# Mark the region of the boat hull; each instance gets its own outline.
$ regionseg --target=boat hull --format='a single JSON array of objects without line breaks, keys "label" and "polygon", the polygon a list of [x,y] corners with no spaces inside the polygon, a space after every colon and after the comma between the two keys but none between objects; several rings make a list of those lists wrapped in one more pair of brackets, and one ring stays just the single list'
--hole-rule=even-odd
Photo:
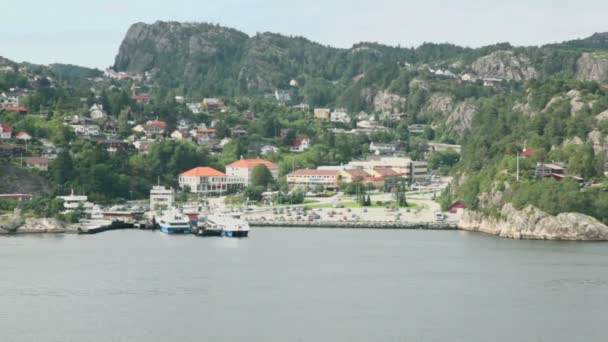
[{"label": "boat hull", "polygon": [[161,232],[169,234],[190,234],[191,232],[191,228],[181,227],[175,227],[160,225],[160,228]]},{"label": "boat hull", "polygon": [[240,231],[224,230],[222,233],[223,236],[230,237],[234,237],[239,238],[244,237],[248,237],[248,235],[249,231]]}]

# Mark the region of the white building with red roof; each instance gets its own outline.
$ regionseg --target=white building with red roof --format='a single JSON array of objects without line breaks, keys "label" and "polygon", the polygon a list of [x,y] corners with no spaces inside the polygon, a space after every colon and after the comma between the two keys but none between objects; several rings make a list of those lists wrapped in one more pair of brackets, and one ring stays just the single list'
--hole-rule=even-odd
[{"label": "white building with red roof", "polygon": [[290,150],[293,152],[303,152],[310,148],[311,144],[311,140],[309,138],[303,137],[296,137],[294,141],[293,145]]},{"label": "white building with red roof", "polygon": [[0,126],[0,139],[11,139],[12,135],[12,130],[11,126],[5,123],[1,123]]},{"label": "white building with red roof", "polygon": [[226,166],[226,172],[229,176],[233,176],[241,178],[244,180],[244,185],[249,186],[252,173],[254,168],[259,165],[265,165],[269,170],[274,179],[278,179],[278,174],[279,172],[278,165],[267,160],[260,158],[256,158],[254,159],[241,159],[234,162]]},{"label": "white building with red roof", "polygon": [[208,167],[197,167],[180,174],[178,180],[180,188],[185,189],[190,189],[190,192],[205,195],[220,195],[235,191],[243,187],[244,181],[242,177],[228,175],[218,170]]},{"label": "white building with red roof", "polygon": [[32,138],[28,133],[24,131],[21,131],[17,133],[15,137],[16,139],[24,141],[28,141],[32,140]]}]

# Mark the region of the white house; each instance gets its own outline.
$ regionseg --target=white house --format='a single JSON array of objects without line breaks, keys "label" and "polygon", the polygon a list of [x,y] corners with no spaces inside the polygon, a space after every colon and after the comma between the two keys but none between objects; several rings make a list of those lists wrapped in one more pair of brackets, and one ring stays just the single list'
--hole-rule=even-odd
[{"label": "white house", "polygon": [[293,152],[303,152],[310,148],[311,144],[311,140],[309,138],[301,137],[296,137],[293,146],[289,149]]},{"label": "white house", "polygon": [[264,155],[278,152],[280,150],[276,147],[271,145],[266,145],[262,147],[260,152],[261,152],[262,155]]},{"label": "white house", "polygon": [[351,119],[347,112],[344,110],[336,110],[330,114],[330,121],[335,122],[346,123],[350,123]]},{"label": "white house", "polygon": [[238,177],[242,179],[244,183],[244,186],[249,186],[252,173],[255,167],[261,164],[266,166],[268,168],[274,179],[278,179],[278,174],[279,172],[278,165],[267,160],[259,158],[254,159],[241,159],[234,162],[226,166],[226,175],[231,176]]}]

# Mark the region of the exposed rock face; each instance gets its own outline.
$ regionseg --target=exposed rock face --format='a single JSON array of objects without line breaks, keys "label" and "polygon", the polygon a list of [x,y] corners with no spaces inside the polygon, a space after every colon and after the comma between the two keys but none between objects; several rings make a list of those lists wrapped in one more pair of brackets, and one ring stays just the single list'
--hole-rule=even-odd
[{"label": "exposed rock face", "polygon": [[406,103],[406,99],[394,94],[389,93],[388,91],[379,91],[374,97],[373,102],[374,110],[378,112],[386,113],[390,113],[398,109]]},{"label": "exposed rock face", "polygon": [[602,53],[584,53],[578,60],[576,64],[576,77],[578,80],[589,81],[594,81],[599,82],[608,81],[608,54]]},{"label": "exposed rock face", "polygon": [[461,134],[465,131],[471,128],[472,121],[475,114],[478,109],[477,105],[472,102],[466,101],[458,103],[455,103],[453,98],[449,95],[436,93],[432,95],[426,106],[423,110],[423,115],[426,114],[426,115],[438,113],[444,117],[448,128],[453,131]]},{"label": "exposed rock face", "polygon": [[539,75],[536,70],[531,64],[530,60],[526,57],[522,56],[518,56],[512,51],[496,51],[475,61],[472,66],[473,71],[478,75],[482,77],[490,77],[518,81],[527,81],[535,78]]},{"label": "exposed rock face", "polygon": [[588,138],[591,143],[592,143],[595,154],[598,155],[603,154],[608,156],[608,137],[606,137],[602,136],[601,132],[594,130],[588,134]]},{"label": "exposed rock face", "polygon": [[454,131],[462,133],[467,130],[471,128],[473,117],[476,112],[478,108],[475,104],[468,102],[463,102],[458,104],[450,114],[447,119],[447,123],[448,127],[451,127]]},{"label": "exposed rock face", "polygon": [[608,227],[595,219],[586,215],[575,213],[563,213],[556,216],[551,216],[532,206],[526,208],[520,211],[515,209],[511,204],[507,204],[502,207],[501,213],[503,218],[499,219],[483,217],[480,213],[466,210],[458,226],[464,230],[477,231],[514,239],[549,240],[592,241],[608,241]]},{"label": "exposed rock face", "polygon": [[0,223],[0,234],[13,233],[60,233],[66,231],[66,225],[62,222],[53,218],[43,218],[39,219],[29,218],[24,219],[20,217],[13,217]]},{"label": "exposed rock face", "polygon": [[574,115],[581,111],[587,107],[586,103],[582,100],[582,96],[579,90],[571,90],[567,93],[567,97],[571,99],[570,100],[571,115]]}]

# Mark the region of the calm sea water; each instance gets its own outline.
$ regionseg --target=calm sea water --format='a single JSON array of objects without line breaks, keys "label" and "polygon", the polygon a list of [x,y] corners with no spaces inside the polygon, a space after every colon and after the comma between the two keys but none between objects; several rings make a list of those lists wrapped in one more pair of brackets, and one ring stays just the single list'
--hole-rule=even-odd
[{"label": "calm sea water", "polygon": [[139,231],[110,232],[92,236],[34,236],[0,237],[0,341],[372,341],[608,341],[608,244],[511,241],[484,235],[460,232],[341,230],[255,229],[249,239],[200,238]]}]

